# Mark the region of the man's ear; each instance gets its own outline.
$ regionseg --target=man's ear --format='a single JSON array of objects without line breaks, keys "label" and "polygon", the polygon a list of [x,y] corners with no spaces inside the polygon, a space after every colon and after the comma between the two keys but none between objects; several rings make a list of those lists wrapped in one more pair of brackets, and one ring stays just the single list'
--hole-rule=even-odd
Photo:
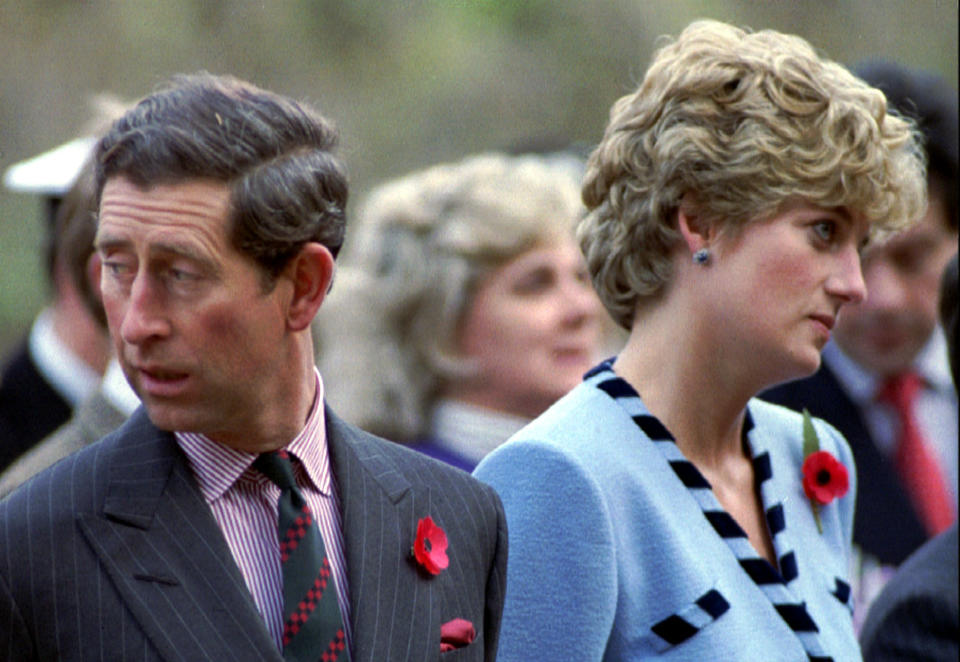
[{"label": "man's ear", "polygon": [[677,212],[677,227],[691,256],[701,249],[709,249],[716,238],[712,223],[703,218],[698,210],[698,206],[692,196],[687,194],[682,199]]},{"label": "man's ear", "polygon": [[334,258],[328,248],[317,242],[307,242],[284,270],[284,275],[293,283],[293,292],[287,311],[287,322],[291,329],[298,331],[308,328],[324,300],[332,282],[335,266]]}]

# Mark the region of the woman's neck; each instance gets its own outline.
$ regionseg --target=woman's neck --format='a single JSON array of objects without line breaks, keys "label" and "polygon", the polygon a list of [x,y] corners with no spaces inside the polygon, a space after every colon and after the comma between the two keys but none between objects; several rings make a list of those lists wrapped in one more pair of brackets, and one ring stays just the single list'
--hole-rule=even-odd
[{"label": "woman's neck", "polygon": [[746,405],[755,392],[747,383],[744,367],[730,360],[729,355],[716,341],[717,335],[694,316],[684,315],[668,306],[659,305],[650,312],[638,318],[627,342],[614,364],[614,370],[637,390],[648,410],[661,421],[674,436],[679,447],[694,464],[704,468],[719,467],[731,458],[743,458],[741,435]]}]

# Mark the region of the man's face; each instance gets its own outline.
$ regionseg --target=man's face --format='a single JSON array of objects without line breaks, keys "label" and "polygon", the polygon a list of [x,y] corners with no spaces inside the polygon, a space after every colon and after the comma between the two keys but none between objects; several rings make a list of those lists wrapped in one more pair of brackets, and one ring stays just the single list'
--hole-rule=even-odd
[{"label": "man's face", "polygon": [[907,369],[927,342],[937,323],[938,290],[942,272],[949,259],[957,250],[957,233],[949,228],[942,199],[932,194],[928,213],[916,226],[867,252],[864,257],[863,270],[868,294],[865,302],[844,308],[835,331],[835,340],[842,350],[865,369],[879,376],[889,376]]},{"label": "man's face", "polygon": [[278,405],[283,369],[281,341],[285,332],[283,305],[286,285],[264,292],[259,267],[233,247],[226,234],[230,192],[225,184],[196,179],[142,190],[120,176],[107,181],[103,191],[96,245],[102,264],[101,284],[103,300],[116,352],[129,382],[142,400],[153,423],[162,429],[200,432],[235,447],[231,441],[258,431]]}]

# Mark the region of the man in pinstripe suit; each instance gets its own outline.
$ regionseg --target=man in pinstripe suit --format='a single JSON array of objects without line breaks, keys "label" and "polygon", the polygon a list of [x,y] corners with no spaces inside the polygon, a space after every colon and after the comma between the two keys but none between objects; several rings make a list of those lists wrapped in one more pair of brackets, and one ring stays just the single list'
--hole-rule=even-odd
[{"label": "man in pinstripe suit", "polygon": [[[97,240],[103,300],[119,361],[144,404],[121,429],[43,472],[0,503],[0,660],[281,660],[284,644],[283,581],[277,535],[277,487],[252,465],[260,454],[282,449],[292,458],[296,485],[320,528],[351,661],[442,660],[441,645],[457,660],[494,660],[505,586],[506,532],[501,504],[493,491],[464,474],[341,422],[323,403],[323,381],[315,366],[309,325],[328,292],[345,226],[346,180],[333,150],[337,136],[324,119],[298,103],[231,78],[200,74],[175,78],[116,122],[96,148],[99,221]],[[411,554],[420,521],[429,517],[446,532],[448,565],[436,575]]]}]

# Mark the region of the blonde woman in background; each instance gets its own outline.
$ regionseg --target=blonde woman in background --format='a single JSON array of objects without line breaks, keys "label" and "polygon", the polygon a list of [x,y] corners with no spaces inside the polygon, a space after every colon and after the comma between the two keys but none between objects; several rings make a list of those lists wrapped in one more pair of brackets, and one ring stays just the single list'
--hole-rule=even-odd
[{"label": "blonde woman in background", "polygon": [[355,230],[324,313],[318,318],[320,368],[339,375],[327,397],[351,422],[469,471],[489,452],[579,382],[584,372],[600,357],[604,312],[588,280],[582,256],[573,237],[573,227],[582,214],[578,178],[582,166],[574,156],[511,156],[490,153],[416,172],[382,185],[371,193],[357,216]]}]

